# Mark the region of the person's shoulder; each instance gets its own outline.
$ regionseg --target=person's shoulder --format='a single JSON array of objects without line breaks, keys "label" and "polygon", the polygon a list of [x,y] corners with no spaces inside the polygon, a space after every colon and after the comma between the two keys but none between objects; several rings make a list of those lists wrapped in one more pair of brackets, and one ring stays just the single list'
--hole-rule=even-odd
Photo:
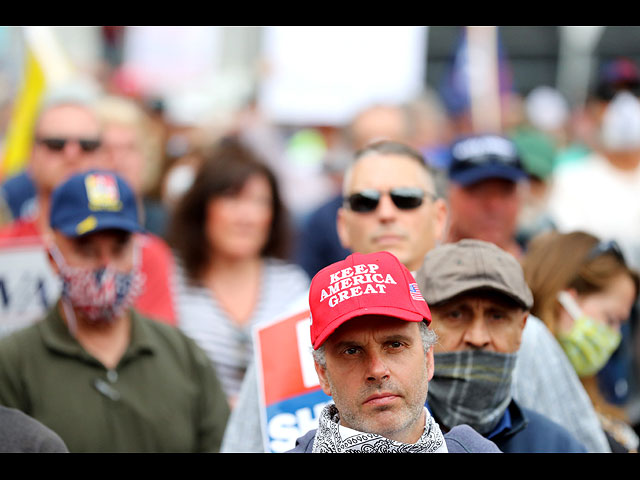
[{"label": "person's shoulder", "polygon": [[146,339],[153,347],[159,349],[164,354],[172,353],[177,358],[186,359],[199,365],[210,363],[206,355],[200,348],[195,341],[185,334],[182,330],[175,326],[151,318],[142,314],[137,309],[132,309],[135,320],[141,328]]},{"label": "person's shoulder", "polygon": [[570,453],[587,453],[586,447],[581,443],[563,426],[557,423],[545,416],[533,410],[519,406],[527,422],[526,429],[538,442],[543,443],[546,448],[553,452]]},{"label": "person's shoulder", "polygon": [[9,453],[65,453],[69,451],[62,439],[53,431],[35,419],[16,409],[0,406],[0,452]]},{"label": "person's shoulder", "polygon": [[148,231],[144,231],[137,234],[137,236],[141,244],[145,247],[161,253],[171,255],[171,250],[168,244],[163,238],[158,235]]},{"label": "person's shoulder", "polygon": [[300,272],[304,273],[304,271],[298,264],[288,260],[280,258],[274,257],[264,257],[264,264],[267,268],[278,271],[285,272]]},{"label": "person's shoulder", "polygon": [[316,428],[308,432],[304,435],[296,440],[296,444],[294,448],[284,453],[309,453],[311,452],[316,433]]},{"label": "person's shoulder", "polygon": [[136,307],[131,310],[135,322],[143,329],[144,335],[148,336],[152,342],[157,341],[173,343],[188,343],[190,339],[177,327],[155,319],[140,312]]},{"label": "person's shoulder", "polygon": [[36,244],[42,244],[42,235],[38,228],[35,220],[31,218],[19,218],[8,223],[0,227],[0,246],[5,242],[18,239],[24,242],[30,240]]},{"label": "person's shoulder", "polygon": [[448,432],[444,436],[449,453],[502,453],[496,444],[484,437],[468,425],[463,424],[454,427]]},{"label": "person's shoulder", "polygon": [[277,277],[281,280],[285,279],[299,284],[305,288],[309,285],[309,276],[301,266],[295,263],[282,259],[271,257],[267,257],[264,261],[265,266],[272,277]]},{"label": "person's shoulder", "polygon": [[0,352],[5,352],[9,351],[17,353],[28,354],[29,351],[32,351],[32,347],[42,342],[42,329],[45,325],[45,322],[50,321],[47,316],[29,325],[24,326],[11,331],[0,338]]}]

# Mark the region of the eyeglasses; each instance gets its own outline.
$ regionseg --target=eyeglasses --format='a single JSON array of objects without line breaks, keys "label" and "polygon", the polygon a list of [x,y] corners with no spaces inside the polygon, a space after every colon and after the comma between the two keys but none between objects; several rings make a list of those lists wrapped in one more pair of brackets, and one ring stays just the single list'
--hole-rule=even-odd
[{"label": "eyeglasses", "polygon": [[625,264],[625,259],[622,251],[616,241],[611,240],[607,241],[601,242],[594,246],[587,256],[586,261],[589,261],[595,258],[605,254],[610,253],[614,255],[621,263]]},{"label": "eyeglasses", "polygon": [[50,138],[38,138],[36,141],[41,144],[45,145],[49,150],[59,152],[63,150],[68,142],[77,142],[82,150],[86,153],[92,152],[98,149],[101,145],[101,141],[98,139],[80,139],[58,138],[52,137]]},{"label": "eyeglasses", "polygon": [[[419,188],[402,187],[392,189],[388,192],[394,205],[401,210],[408,210],[415,209],[422,205],[424,197],[428,195],[434,198],[434,195],[426,192]],[[371,189],[351,194],[345,200],[345,206],[354,212],[363,213],[373,212],[378,206],[381,196],[386,193]]]}]

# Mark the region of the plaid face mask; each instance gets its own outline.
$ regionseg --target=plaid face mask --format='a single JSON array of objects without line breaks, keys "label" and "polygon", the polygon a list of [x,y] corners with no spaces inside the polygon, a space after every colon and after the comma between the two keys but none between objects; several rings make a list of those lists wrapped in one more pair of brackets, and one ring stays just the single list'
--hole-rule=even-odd
[{"label": "plaid face mask", "polygon": [[477,350],[467,350],[434,354],[435,369],[433,379],[429,382],[428,403],[438,422],[449,429],[461,424],[467,424],[483,435],[489,434],[498,424],[511,400],[511,392],[512,376],[516,361],[517,355]]}]

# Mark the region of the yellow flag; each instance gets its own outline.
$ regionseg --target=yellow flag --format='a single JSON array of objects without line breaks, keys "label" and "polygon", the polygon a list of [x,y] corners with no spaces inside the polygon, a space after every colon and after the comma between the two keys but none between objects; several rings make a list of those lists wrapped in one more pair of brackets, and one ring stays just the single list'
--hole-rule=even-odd
[{"label": "yellow flag", "polygon": [[24,76],[24,80],[13,107],[12,117],[8,126],[5,142],[0,174],[0,178],[4,179],[21,171],[27,163],[33,140],[33,128],[40,102],[46,87],[46,81],[43,69],[30,47],[27,46]]}]

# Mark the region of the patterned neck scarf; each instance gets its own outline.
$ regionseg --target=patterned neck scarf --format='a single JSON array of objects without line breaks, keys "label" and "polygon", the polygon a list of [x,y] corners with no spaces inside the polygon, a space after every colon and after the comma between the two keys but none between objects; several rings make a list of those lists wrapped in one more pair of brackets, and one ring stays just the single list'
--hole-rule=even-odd
[{"label": "patterned neck scarf", "polygon": [[339,424],[340,417],[336,405],[332,403],[324,407],[319,419],[319,427],[317,431],[312,450],[313,453],[448,453],[444,437],[437,423],[425,407],[426,422],[423,434],[415,444],[407,444],[395,441],[376,434],[359,432],[343,426]]}]

